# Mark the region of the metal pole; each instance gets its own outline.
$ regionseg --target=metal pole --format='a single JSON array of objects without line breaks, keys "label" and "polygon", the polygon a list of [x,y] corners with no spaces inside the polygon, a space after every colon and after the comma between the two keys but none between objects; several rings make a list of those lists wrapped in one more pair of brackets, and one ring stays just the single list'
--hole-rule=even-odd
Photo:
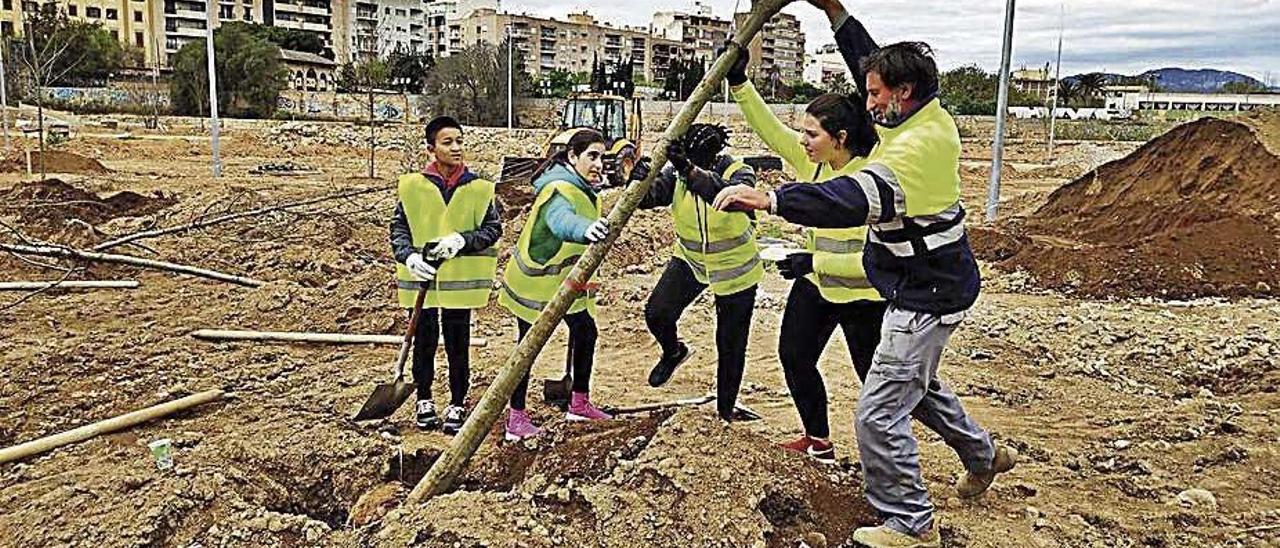
[{"label": "metal pole", "polygon": [[1000,189],[1001,168],[1003,155],[1005,122],[1008,100],[1008,90],[1010,78],[1010,68],[1015,4],[1015,0],[1007,0],[1000,74],[1000,84],[996,117],[995,139],[993,146],[993,155],[988,200],[986,210],[986,216],[988,223],[996,220]]},{"label": "metal pole", "polygon": [[1049,160],[1052,162],[1055,147],[1056,115],[1056,110],[1059,98],[1060,75],[1065,13],[1065,5],[1060,6],[1061,11],[1060,18],[1060,30],[1057,48],[1057,57],[1056,62],[1052,104],[1049,114],[1050,120],[1048,147]]},{"label": "metal pole", "polygon": [[513,55],[514,43],[513,30],[513,26],[509,23],[506,28],[507,32],[508,50],[508,69],[507,82],[508,92],[507,129],[513,129],[513,74],[514,70]]},{"label": "metal pole", "polygon": [[206,2],[207,18],[206,42],[210,108],[212,164],[212,171],[215,178],[221,176],[221,166],[219,150],[219,131],[218,108],[216,74],[214,52],[214,28],[217,18],[215,10],[219,8],[219,3],[212,1]]}]

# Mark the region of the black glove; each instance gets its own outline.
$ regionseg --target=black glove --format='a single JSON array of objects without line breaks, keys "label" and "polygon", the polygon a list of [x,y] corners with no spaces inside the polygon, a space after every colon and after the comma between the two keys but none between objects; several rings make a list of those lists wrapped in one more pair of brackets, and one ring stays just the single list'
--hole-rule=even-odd
[{"label": "black glove", "polygon": [[776,263],[780,272],[784,279],[798,279],[814,271],[813,264],[813,255],[810,253],[795,253]]},{"label": "black glove", "polygon": [[687,156],[687,152],[680,140],[672,140],[667,146],[666,151],[667,159],[679,174],[686,175],[692,167],[692,163]]},{"label": "black glove", "polygon": [[730,48],[738,49],[740,54],[728,71],[726,75],[726,80],[730,85],[735,87],[744,84],[747,80],[746,70],[750,62],[750,52],[747,48],[743,48],[731,40],[726,40],[725,44],[721,47],[717,54],[722,53]]},{"label": "black glove", "polygon": [[634,165],[630,174],[629,181],[641,181],[648,177],[651,170],[651,159],[646,156],[638,159]]}]

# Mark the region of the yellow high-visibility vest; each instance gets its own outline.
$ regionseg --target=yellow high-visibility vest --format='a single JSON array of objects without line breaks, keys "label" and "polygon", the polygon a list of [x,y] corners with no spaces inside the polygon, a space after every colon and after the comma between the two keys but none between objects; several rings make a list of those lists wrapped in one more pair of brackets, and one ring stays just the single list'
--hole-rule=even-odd
[{"label": "yellow high-visibility vest", "polygon": [[[715,209],[686,187],[684,179],[679,177],[675,186],[672,209],[676,233],[673,254],[687,263],[699,282],[708,285],[715,295],[730,295],[757,285],[764,275],[754,231],[754,221],[744,212],[724,212]],[[727,181],[738,171],[746,167],[742,161],[735,161],[724,170],[722,177]]]},{"label": "yellow high-visibility vest", "polygon": [[[601,207],[598,195],[594,200],[572,183],[564,181],[554,181],[543,187],[536,198],[518,240],[510,261],[506,265],[503,276],[503,289],[499,292],[498,303],[522,320],[532,323],[553,297],[585,250],[588,245],[571,242],[562,242],[556,254],[544,262],[535,261],[530,253],[530,243],[541,215],[541,210],[552,197],[559,195],[567,199],[578,215],[593,221],[599,218]],[[596,300],[594,291],[586,291],[575,300],[566,314],[578,313],[585,310],[594,318]]]},{"label": "yellow high-visibility vest", "polygon": [[[410,227],[414,248],[421,248],[432,240],[454,233],[471,231],[480,227],[494,198],[494,184],[488,180],[476,179],[457,187],[447,205],[437,186],[419,172],[399,176],[398,194]],[[429,282],[418,282],[404,264],[396,264],[396,273],[399,304],[404,307],[413,307],[418,291],[425,285],[428,290],[423,307],[453,309],[482,308],[487,304],[497,267],[497,250],[492,246],[486,249],[457,256],[444,261],[438,269],[436,278]]]}]

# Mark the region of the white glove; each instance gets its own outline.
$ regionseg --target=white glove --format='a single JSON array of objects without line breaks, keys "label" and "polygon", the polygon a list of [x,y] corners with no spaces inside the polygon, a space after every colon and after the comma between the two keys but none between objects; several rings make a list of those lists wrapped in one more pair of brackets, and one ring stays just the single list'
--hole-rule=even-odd
[{"label": "white glove", "polygon": [[420,253],[415,253],[406,258],[405,265],[413,276],[424,283],[433,280],[436,274],[436,269],[426,262],[426,261]]},{"label": "white glove", "polygon": [[426,252],[431,258],[439,260],[450,259],[456,256],[465,245],[465,240],[460,234],[455,232],[427,243],[430,246]]},{"label": "white glove", "polygon": [[607,218],[601,217],[589,226],[585,234],[587,241],[591,243],[597,243],[604,240],[608,236],[609,228]]}]

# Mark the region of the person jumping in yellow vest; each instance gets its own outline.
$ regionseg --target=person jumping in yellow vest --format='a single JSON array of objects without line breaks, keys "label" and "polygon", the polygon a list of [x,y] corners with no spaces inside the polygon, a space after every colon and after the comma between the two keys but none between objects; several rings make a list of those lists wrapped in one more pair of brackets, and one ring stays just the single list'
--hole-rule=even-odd
[{"label": "person jumping in yellow vest", "polygon": [[494,198],[494,184],[475,175],[464,164],[464,144],[462,128],[454,118],[443,116],[431,120],[426,127],[426,143],[435,160],[422,172],[401,175],[398,182],[399,199],[390,226],[390,241],[396,261],[398,300],[402,307],[412,308],[420,288],[428,291],[415,333],[412,368],[417,390],[416,423],[419,428],[432,429],[442,425],[433,402],[431,389],[434,376],[434,354],[442,331],[449,365],[450,403],[445,411],[442,430],[450,434],[456,433],[463,423],[470,375],[469,362],[470,321],[471,309],[483,308],[488,302],[496,271],[496,244],[502,233],[500,212]]},{"label": "person jumping in yellow vest", "polygon": [[[499,293],[499,303],[517,317],[518,340],[522,340],[537,317],[564,281],[589,244],[604,240],[609,230],[607,219],[601,216],[601,203],[591,184],[600,181],[603,175],[604,137],[596,130],[584,129],[571,136],[566,149],[553,156],[533,175],[536,197],[504,273],[503,289]],[[572,349],[572,394],[566,417],[570,420],[604,420],[612,417],[594,406],[589,398],[590,381],[598,332],[595,321],[595,290],[589,286],[573,303],[564,318],[570,332],[569,338]],[[526,411],[526,397],[529,378],[527,373],[513,393],[505,429],[505,439],[513,441],[539,435],[540,429],[532,423]]]},{"label": "person jumping in yellow vest", "polygon": [[[649,297],[645,310],[646,324],[661,348],[662,355],[647,379],[653,388],[666,384],[678,366],[691,355],[692,349],[677,336],[677,322],[685,309],[709,286],[715,295],[717,366],[717,408],[721,418],[731,421],[745,367],[745,360],[757,285],[764,274],[755,237],[754,214],[720,212],[709,206],[721,188],[737,184],[755,186],[755,171],[741,161],[721,152],[727,144],[728,133],[721,125],[695,124],[680,138],[671,142],[666,151],[669,164],[659,174],[638,207],[646,209],[670,206],[675,223],[676,238],[672,257]],[[641,160],[631,174],[631,180],[643,180],[650,172],[649,159]]]},{"label": "person jumping in yellow vest", "polygon": [[[806,251],[792,254],[778,264],[782,277],[794,280],[785,308],[777,347],[786,383],[801,419],[804,435],[782,447],[806,454],[822,462],[835,462],[834,445],[829,441],[828,398],[818,361],[837,325],[841,328],[859,380],[865,379],[880,338],[881,323],[887,305],[867,279],[861,260],[867,231],[866,227],[846,228],[806,228]],[[768,107],[744,73],[751,56],[745,49],[726,77],[733,95],[750,126],[773,151],[781,156],[801,182],[820,182],[863,170],[878,138],[860,98],[830,93],[818,97],[807,106],[800,133],[784,125]]]}]

